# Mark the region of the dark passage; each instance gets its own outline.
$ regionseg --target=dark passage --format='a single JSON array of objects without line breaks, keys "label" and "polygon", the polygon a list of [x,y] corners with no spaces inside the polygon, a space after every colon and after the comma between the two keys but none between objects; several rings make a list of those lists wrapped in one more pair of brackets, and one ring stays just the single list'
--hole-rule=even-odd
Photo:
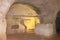
[{"label": "dark passage", "polygon": [[60,10],[57,14],[56,21],[56,31],[59,35],[60,33]]}]

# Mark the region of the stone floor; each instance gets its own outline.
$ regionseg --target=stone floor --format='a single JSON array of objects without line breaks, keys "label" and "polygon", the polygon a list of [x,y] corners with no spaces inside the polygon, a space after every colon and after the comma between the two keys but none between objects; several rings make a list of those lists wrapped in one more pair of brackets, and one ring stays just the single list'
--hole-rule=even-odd
[{"label": "stone floor", "polygon": [[41,36],[40,36],[33,33],[25,33],[23,34],[13,34],[7,35],[7,40],[60,40],[60,35],[55,35],[51,37],[47,37],[49,38]]}]

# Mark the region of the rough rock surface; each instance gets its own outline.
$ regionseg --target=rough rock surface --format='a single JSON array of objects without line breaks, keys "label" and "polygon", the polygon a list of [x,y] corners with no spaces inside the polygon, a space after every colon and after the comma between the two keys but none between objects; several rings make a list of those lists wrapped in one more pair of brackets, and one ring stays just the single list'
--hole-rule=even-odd
[{"label": "rough rock surface", "polygon": [[[40,15],[43,21],[42,23],[53,23],[55,20],[57,12],[60,10],[60,0],[17,0],[21,2],[30,3],[34,5],[37,7],[41,10],[41,14]],[[13,4],[14,1],[16,0],[0,0],[0,35],[3,35],[3,37],[2,36],[0,36],[0,39],[2,37],[2,39],[1,40],[6,40],[5,35],[3,35],[3,34],[5,34],[6,31],[6,20],[5,19],[6,14],[10,6],[11,6],[11,4]],[[4,33],[2,34],[2,33]],[[53,27],[53,26],[52,26]],[[45,27],[44,28],[45,28]]]},{"label": "rough rock surface", "polygon": [[54,33],[55,35],[55,31],[53,27],[53,24],[40,24],[36,27],[35,32],[38,36],[39,35],[46,36],[46,37],[51,35],[51,37]]},{"label": "rough rock surface", "polygon": [[7,13],[7,10],[8,12],[10,5],[15,1],[9,0],[0,0],[0,40],[6,40],[6,23],[7,25],[5,17]]}]

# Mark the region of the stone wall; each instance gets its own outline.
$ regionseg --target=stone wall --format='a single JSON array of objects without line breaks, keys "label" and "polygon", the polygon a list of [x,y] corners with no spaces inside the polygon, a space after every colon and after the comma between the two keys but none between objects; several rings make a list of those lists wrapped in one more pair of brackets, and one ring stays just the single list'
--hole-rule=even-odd
[{"label": "stone wall", "polygon": [[52,23],[57,12],[58,12],[59,8],[59,0],[20,0],[21,3],[27,3],[32,4],[38,8],[39,8],[41,12],[40,15],[43,21],[43,23]]},{"label": "stone wall", "polygon": [[[55,31],[56,29],[55,29],[55,19],[56,19],[56,14],[57,14],[57,12],[60,10],[60,6],[59,6],[60,5],[59,3],[60,3],[60,1],[59,0],[20,0],[21,3],[28,3],[28,4],[31,4],[37,7],[38,9],[40,9],[40,18],[42,22],[40,23],[45,27],[42,28],[41,24],[39,27],[41,27],[39,29],[41,28],[44,29],[44,31],[47,29],[48,30],[49,28],[52,28],[49,30],[51,34],[55,34],[57,32]],[[47,24],[49,25],[48,28],[46,26]],[[40,31],[41,33],[43,33],[43,31]],[[47,34],[47,31],[44,33]],[[41,34],[39,32],[36,33]],[[43,28],[46,27],[46,29]],[[53,30],[50,30],[53,29]],[[48,36],[48,35],[45,35]],[[51,27],[52,26],[52,27]],[[38,29],[38,28],[37,29]],[[53,31],[53,32],[52,31]],[[44,34],[43,35],[44,35]]]},{"label": "stone wall", "polygon": [[[49,23],[53,23],[55,20],[57,12],[60,10],[60,0],[19,0],[17,1],[28,3],[32,4],[39,8],[41,12],[40,14],[40,18],[44,21],[41,23],[45,24]],[[4,33],[6,32],[4,31],[3,30],[3,27],[4,29],[5,30],[6,30],[6,25],[5,27],[6,23],[4,22],[7,22],[2,20],[5,20],[5,17],[8,10],[11,5],[12,4],[16,1],[14,0],[0,0],[0,21],[1,19],[0,24],[0,29],[1,27],[2,29],[1,28],[2,31],[1,33],[1,31],[0,30],[0,34],[3,32],[4,32]],[[6,40],[4,38],[6,37],[3,37],[2,40]],[[5,26],[2,25],[3,23],[4,25]],[[4,34],[2,34],[2,35],[3,35]],[[2,36],[1,35],[1,37],[2,37]]]},{"label": "stone wall", "polygon": [[6,40],[6,21],[5,17],[8,11],[10,6],[14,1],[10,0],[12,1],[8,0],[10,1],[6,0],[0,0],[0,40]]}]

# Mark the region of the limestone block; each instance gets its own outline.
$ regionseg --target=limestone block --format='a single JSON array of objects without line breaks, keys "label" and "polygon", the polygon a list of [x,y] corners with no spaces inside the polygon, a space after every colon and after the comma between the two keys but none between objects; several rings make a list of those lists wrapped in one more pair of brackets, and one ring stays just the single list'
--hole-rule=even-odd
[{"label": "limestone block", "polygon": [[36,34],[44,36],[51,36],[55,33],[54,30],[55,32],[53,25],[54,24],[40,24],[36,27],[35,32]]}]

